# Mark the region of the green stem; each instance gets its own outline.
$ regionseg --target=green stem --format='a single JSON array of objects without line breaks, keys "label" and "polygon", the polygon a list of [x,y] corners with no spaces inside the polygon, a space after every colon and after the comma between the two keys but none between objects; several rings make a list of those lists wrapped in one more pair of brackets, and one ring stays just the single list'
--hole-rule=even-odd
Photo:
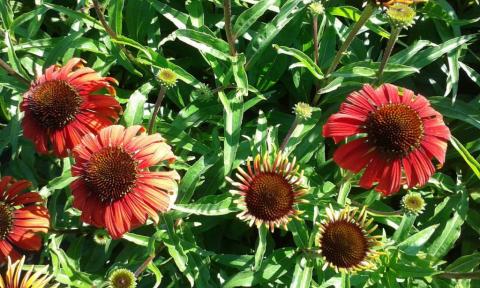
[{"label": "green stem", "polygon": [[351,178],[353,175],[353,173],[349,172],[347,172],[340,184],[339,194],[337,198],[337,203],[338,203],[343,206],[346,204],[347,198],[349,193],[351,189]]},{"label": "green stem", "polygon": [[396,42],[401,31],[401,27],[398,27],[394,26],[391,31],[390,37],[386,47],[385,50],[379,69],[377,78],[377,82],[379,85],[382,80],[383,73],[389,58],[390,57],[393,50],[393,48]]},{"label": "green stem", "polygon": [[350,280],[350,275],[348,273],[342,272],[342,283],[341,287],[344,288],[349,288],[351,287]]},{"label": "green stem", "polygon": [[156,104],[155,102],[154,110],[151,116],[148,129],[148,134],[150,134],[153,132],[153,128],[155,121],[160,109],[161,105],[162,102],[166,92],[166,88],[163,86],[162,85],[159,93],[157,97]]}]

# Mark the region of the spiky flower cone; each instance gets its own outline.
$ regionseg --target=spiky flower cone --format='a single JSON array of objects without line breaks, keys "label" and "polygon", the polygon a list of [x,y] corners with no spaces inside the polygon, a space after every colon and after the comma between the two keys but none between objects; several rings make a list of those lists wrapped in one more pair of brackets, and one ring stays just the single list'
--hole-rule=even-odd
[{"label": "spiky flower cone", "polygon": [[306,201],[300,199],[308,190],[303,183],[303,171],[299,173],[299,166],[296,165],[295,159],[291,163],[280,152],[271,161],[271,157],[266,153],[262,158],[259,154],[254,158],[253,168],[249,159],[246,166],[246,171],[239,166],[236,176],[237,181],[227,178],[235,188],[230,192],[234,194],[242,196],[236,202],[243,211],[237,217],[248,222],[251,227],[255,223],[258,228],[263,224],[273,231],[275,227],[283,226],[286,230],[286,224],[300,213],[295,207],[297,203]]},{"label": "spiky flower cone", "polygon": [[375,268],[375,262],[379,254],[377,250],[381,247],[380,236],[371,236],[378,226],[372,224],[373,219],[367,219],[365,208],[359,211],[357,208],[346,207],[340,211],[335,211],[331,206],[326,209],[327,218],[320,223],[317,241],[319,252],[324,261],[324,270],[328,267],[332,268],[337,272],[345,272],[349,273],[369,269]]}]

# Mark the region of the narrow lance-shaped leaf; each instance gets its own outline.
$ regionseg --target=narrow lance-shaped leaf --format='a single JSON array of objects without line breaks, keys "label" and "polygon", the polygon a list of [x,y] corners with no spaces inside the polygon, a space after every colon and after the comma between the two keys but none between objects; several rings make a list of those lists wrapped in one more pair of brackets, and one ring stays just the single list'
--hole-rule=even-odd
[{"label": "narrow lance-shaped leaf", "polygon": [[323,79],[323,74],[320,68],[315,64],[313,60],[304,53],[301,51],[296,49],[283,46],[273,45],[273,46],[277,51],[280,54],[285,54],[293,57],[300,61],[302,67],[304,67],[308,69],[312,74],[312,75],[318,79]]}]

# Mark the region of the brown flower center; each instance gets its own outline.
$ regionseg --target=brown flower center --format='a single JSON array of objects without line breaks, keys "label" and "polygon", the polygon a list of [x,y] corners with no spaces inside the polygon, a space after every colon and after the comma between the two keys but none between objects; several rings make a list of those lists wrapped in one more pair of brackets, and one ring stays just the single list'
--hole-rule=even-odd
[{"label": "brown flower center", "polygon": [[359,264],[366,258],[368,249],[369,249],[366,237],[361,228],[354,223],[349,222],[345,220],[337,220],[326,225],[320,241],[320,246],[322,250],[322,254],[328,262],[340,268],[352,268]]},{"label": "brown flower center", "polygon": [[294,200],[294,192],[291,184],[281,175],[274,173],[261,173],[253,177],[250,189],[247,193],[245,200],[249,213],[259,219],[266,221],[274,221],[288,215],[288,213],[292,211]]},{"label": "brown flower center", "polygon": [[397,159],[407,155],[412,151],[420,146],[421,141],[423,137],[424,131],[423,123],[417,112],[405,104],[388,104],[381,107],[377,110],[369,115],[366,121],[366,131],[368,135],[368,140],[376,146],[381,153],[385,154],[389,158]]},{"label": "brown flower center", "polygon": [[135,185],[137,177],[137,163],[129,153],[118,147],[106,147],[94,154],[91,158],[87,166],[84,178],[85,181],[89,187],[102,202],[111,202],[115,201],[129,193]]},{"label": "brown flower center", "polygon": [[11,207],[5,204],[0,202],[0,240],[4,240],[10,232],[12,228],[13,220],[12,216],[12,211]]},{"label": "brown flower center", "polygon": [[37,121],[38,124],[45,128],[54,130],[62,128],[75,118],[82,102],[82,99],[76,90],[64,80],[51,80],[37,86],[30,95],[29,109]]}]

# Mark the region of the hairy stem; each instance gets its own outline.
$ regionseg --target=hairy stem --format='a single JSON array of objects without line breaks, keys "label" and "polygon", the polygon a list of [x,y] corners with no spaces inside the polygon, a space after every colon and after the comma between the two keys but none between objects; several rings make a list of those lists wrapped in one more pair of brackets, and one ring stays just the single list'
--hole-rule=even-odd
[{"label": "hairy stem", "polygon": [[283,140],[279,150],[281,152],[283,152],[296,127],[298,126],[299,120],[298,122],[298,117],[295,117],[295,119],[288,131],[284,139]]},{"label": "hairy stem", "polygon": [[225,30],[227,39],[229,46],[230,55],[233,56],[237,55],[236,54],[235,41],[235,35],[234,35],[232,30],[231,15],[231,0],[224,0],[224,14]]},{"label": "hairy stem", "polygon": [[152,134],[153,128],[155,121],[160,109],[161,105],[162,102],[166,92],[166,88],[163,86],[161,86],[161,88],[157,97],[156,104],[155,102],[154,110],[151,116],[149,123],[148,130],[148,134]]},{"label": "hairy stem", "polygon": [[382,80],[383,73],[389,58],[390,57],[393,50],[393,48],[396,42],[401,31],[401,27],[393,27],[391,31],[391,34],[384,53],[379,69],[377,78],[377,82],[379,85]]},{"label": "hairy stem", "polygon": [[24,83],[28,85],[30,84],[30,81],[29,81],[16,72],[13,68],[1,59],[0,60],[0,67],[2,67],[6,72],[19,80]]},{"label": "hairy stem", "polygon": [[155,257],[155,254],[153,254],[148,257],[147,258],[142,264],[142,265],[137,268],[137,269],[134,273],[135,277],[137,278],[143,273],[150,263]]},{"label": "hairy stem", "polygon": [[[325,74],[325,79],[321,82],[326,83],[328,79],[335,70],[340,62],[340,61],[360,30],[368,20],[375,10],[376,6],[369,1],[366,6],[361,15],[359,19],[354,25],[348,35],[345,41],[340,48],[335,56],[333,61]],[[321,90],[317,88],[317,92],[312,103],[315,107],[317,105],[320,99],[321,93],[317,93]]]},{"label": "hairy stem", "polygon": [[332,63],[328,69],[326,73],[326,78],[335,70],[347,49],[348,49],[359,31],[364,25],[373,13],[375,9],[375,5],[369,2],[363,11],[359,19],[352,28],[345,41],[340,48],[335,57]]},{"label": "hairy stem", "polygon": [[[317,15],[313,15],[313,24],[312,22],[313,30],[313,36],[314,56],[314,62],[317,66],[318,65],[319,59],[319,49],[318,30],[318,17]],[[315,81],[315,87],[317,91],[320,87],[318,80]]]},{"label": "hairy stem", "polygon": [[318,65],[319,59],[319,49],[318,30],[318,16],[314,15],[313,18],[313,24],[312,22],[313,30],[313,36],[314,54],[314,63]]},{"label": "hairy stem", "polygon": [[[98,0],[93,0],[94,9],[102,25],[107,33],[112,39],[117,40],[118,36],[115,31],[111,28],[107,22],[103,13],[101,10]],[[130,51],[126,49],[123,45],[117,44],[124,53],[126,55],[130,62],[134,63],[138,63],[137,62],[135,58],[131,53]]]}]

